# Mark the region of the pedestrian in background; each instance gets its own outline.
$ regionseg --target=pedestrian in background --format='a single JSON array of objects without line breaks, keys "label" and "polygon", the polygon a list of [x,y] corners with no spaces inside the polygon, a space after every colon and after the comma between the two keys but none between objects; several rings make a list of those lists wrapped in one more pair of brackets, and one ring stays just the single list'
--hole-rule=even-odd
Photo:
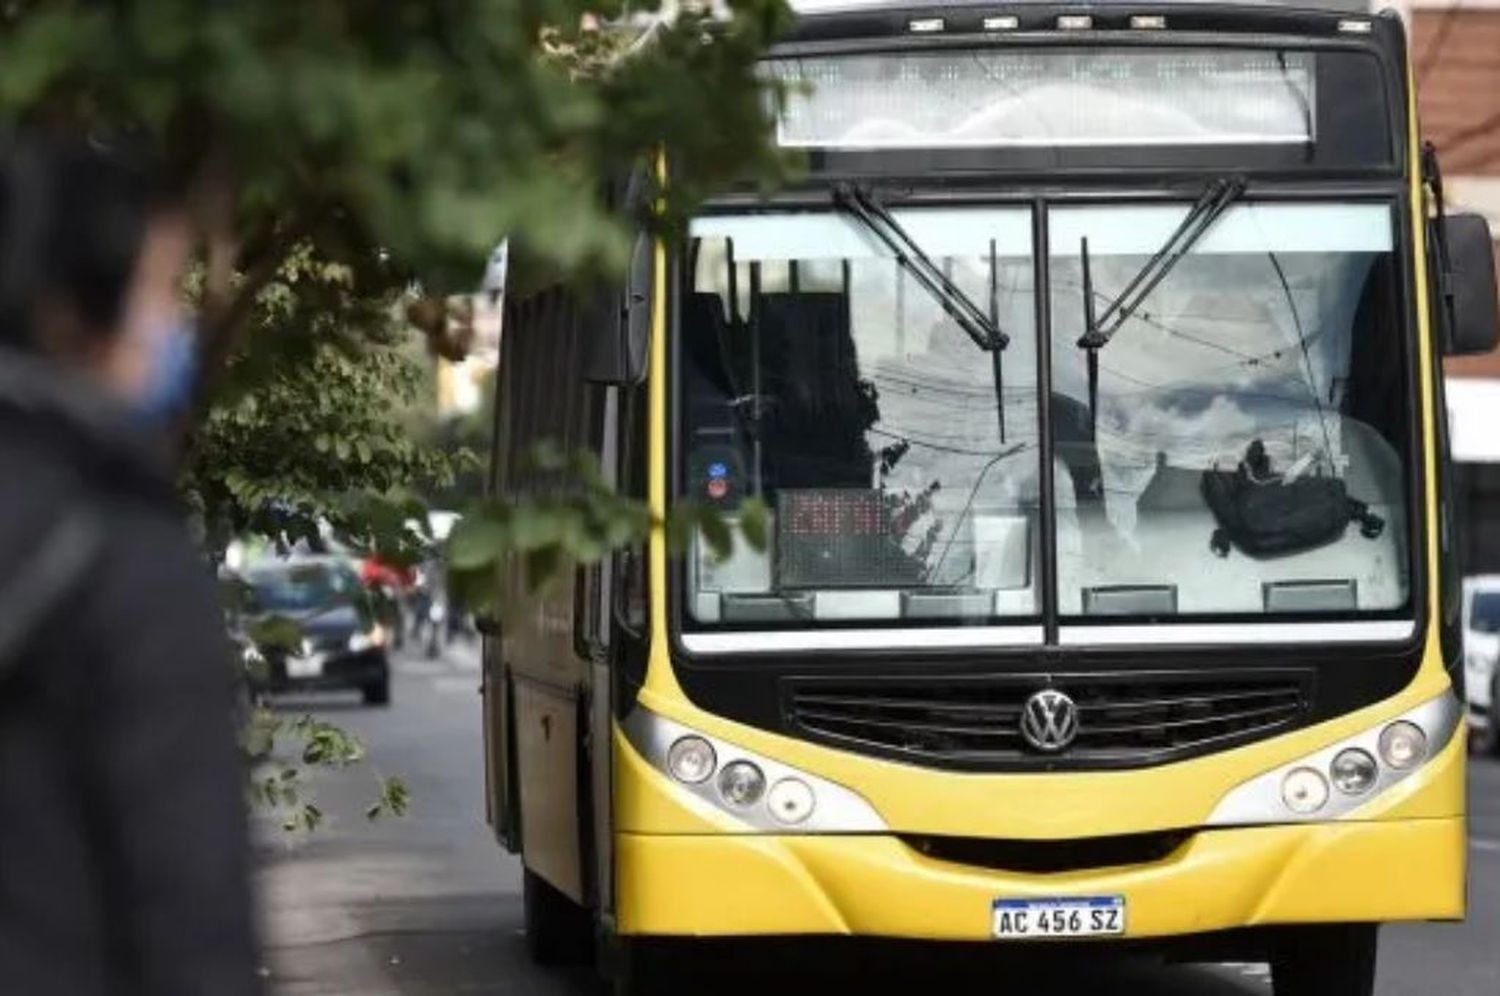
[{"label": "pedestrian in background", "polygon": [[242,775],[234,744],[232,675],[219,605],[207,566],[190,541],[161,440],[192,392],[195,340],[184,320],[180,286],[190,250],[189,228],[180,213],[135,160],[82,142],[0,139],[0,992],[27,996],[125,994],[234,996],[257,991]]}]

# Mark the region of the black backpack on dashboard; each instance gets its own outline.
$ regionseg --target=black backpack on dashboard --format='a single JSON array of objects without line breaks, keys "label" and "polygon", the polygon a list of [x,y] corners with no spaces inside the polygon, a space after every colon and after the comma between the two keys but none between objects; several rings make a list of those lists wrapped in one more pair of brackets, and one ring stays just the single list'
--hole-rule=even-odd
[{"label": "black backpack on dashboard", "polygon": [[1203,471],[1201,492],[1218,525],[1209,542],[1216,556],[1227,557],[1232,547],[1256,558],[1279,557],[1313,549],[1341,538],[1350,522],[1359,522],[1361,535],[1373,539],[1381,535],[1385,522],[1364,503],[1349,496],[1343,479],[1319,475],[1297,477],[1288,481],[1283,474],[1274,472],[1262,441],[1257,439],[1249,445],[1245,457],[1232,472],[1213,468]]}]

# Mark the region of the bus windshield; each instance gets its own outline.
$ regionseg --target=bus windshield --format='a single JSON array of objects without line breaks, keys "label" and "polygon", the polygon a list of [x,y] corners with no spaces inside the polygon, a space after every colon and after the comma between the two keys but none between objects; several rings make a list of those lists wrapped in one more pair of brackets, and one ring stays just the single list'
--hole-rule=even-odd
[{"label": "bus windshield", "polygon": [[[682,284],[679,492],[733,513],[745,496],[760,495],[771,509],[770,548],[717,561],[700,548],[689,559],[686,619],[692,627],[768,628],[1009,623],[1035,619],[1041,611],[1040,558],[1054,559],[1060,617],[1196,618],[1388,612],[1408,602],[1405,458],[1408,420],[1391,208],[1385,202],[1238,202],[1226,208],[1095,351],[1096,380],[1090,389],[1080,249],[1087,239],[1095,307],[1102,313],[1176,230],[1192,205],[1179,202],[1063,204],[1047,211],[1051,440],[1040,438],[1032,207],[897,208],[891,217],[952,284],[1009,337],[1006,349],[987,350],[947,313],[941,296],[858,220],[830,210],[708,216],[694,222]],[[1054,506],[1056,547],[1043,548],[1039,510],[1045,500]],[[1040,494],[1042,451],[1053,453],[1053,494]],[[1265,536],[1265,503],[1283,505]]]}]

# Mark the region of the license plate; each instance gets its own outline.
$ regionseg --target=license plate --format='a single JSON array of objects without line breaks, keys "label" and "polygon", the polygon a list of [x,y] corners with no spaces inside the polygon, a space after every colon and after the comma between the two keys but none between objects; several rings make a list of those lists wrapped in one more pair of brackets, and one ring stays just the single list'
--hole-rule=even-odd
[{"label": "license plate", "polygon": [[304,657],[298,656],[289,656],[286,660],[286,673],[289,678],[309,678],[322,676],[325,657],[321,654],[313,654]]},{"label": "license plate", "polygon": [[995,899],[992,908],[992,934],[996,939],[1039,939],[1121,935],[1125,932],[1126,912],[1124,897],[1119,896],[1039,899]]}]

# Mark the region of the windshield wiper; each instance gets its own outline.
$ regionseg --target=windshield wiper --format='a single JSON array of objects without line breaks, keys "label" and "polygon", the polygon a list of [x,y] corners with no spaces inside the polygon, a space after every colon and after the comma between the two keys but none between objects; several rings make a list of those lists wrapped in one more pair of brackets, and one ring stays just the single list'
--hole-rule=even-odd
[{"label": "windshield wiper", "polygon": [[874,235],[891,251],[901,267],[915,277],[919,283],[981,350],[990,354],[1000,443],[1005,443],[1006,433],[1003,393],[1003,363],[1001,354],[1008,345],[1010,337],[999,327],[996,247],[993,239],[990,244],[989,314],[985,312],[944,273],[876,197],[856,185],[842,184],[835,188],[832,195],[835,206],[850,215]]},{"label": "windshield wiper", "polygon": [[1220,178],[1211,181],[1179,225],[1166,241],[1107,306],[1101,316],[1096,316],[1087,236],[1081,239],[1080,252],[1083,290],[1084,332],[1076,344],[1087,351],[1089,406],[1091,425],[1097,424],[1098,353],[1133,315],[1161,282],[1207,233],[1233,202],[1243,194],[1247,183],[1240,177]]},{"label": "windshield wiper", "polygon": [[998,326],[997,322],[977,306],[962,289],[952,282],[874,195],[854,185],[839,185],[833,192],[833,204],[853,217],[890,249],[901,266],[913,275],[918,281],[982,351],[995,352],[1005,349],[1010,339]]}]

